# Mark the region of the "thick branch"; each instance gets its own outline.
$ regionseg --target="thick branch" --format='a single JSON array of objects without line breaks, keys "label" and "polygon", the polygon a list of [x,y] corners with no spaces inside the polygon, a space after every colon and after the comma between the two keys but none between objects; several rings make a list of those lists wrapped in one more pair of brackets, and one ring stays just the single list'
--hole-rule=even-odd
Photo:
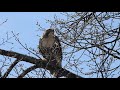
[{"label": "thick branch", "polygon": [[18,77],[19,78],[23,78],[26,74],[35,69],[38,68],[36,65],[34,65],[28,68],[24,71],[23,70],[23,74],[22,72]]},{"label": "thick branch", "polygon": [[1,78],[6,78],[14,67],[19,61],[18,59],[14,61],[5,73]]},{"label": "thick branch", "polygon": [[4,50],[2,49],[0,49],[0,54],[6,56],[18,59],[19,60],[25,61],[30,63],[37,64],[35,63],[39,62],[39,60],[33,57],[32,57],[22,54],[16,52]]},{"label": "thick branch", "polygon": [[[56,69],[56,68],[55,68],[50,65],[48,65],[48,62],[41,59],[37,59],[33,57],[18,53],[17,52],[9,51],[1,49],[0,50],[0,54],[6,56],[15,58],[22,61],[28,62],[34,64],[35,64],[36,67],[41,68],[42,68],[52,71],[55,69]],[[57,67],[57,70],[58,70],[57,73],[56,77],[59,77],[64,76],[68,78],[83,78],[80,76],[78,76],[60,67]],[[47,68],[46,66],[47,64]]]}]

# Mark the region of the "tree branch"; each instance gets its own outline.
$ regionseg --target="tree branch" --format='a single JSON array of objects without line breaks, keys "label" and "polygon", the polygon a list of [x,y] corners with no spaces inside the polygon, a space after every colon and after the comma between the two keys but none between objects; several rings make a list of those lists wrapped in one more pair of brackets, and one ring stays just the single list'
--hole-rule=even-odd
[{"label": "tree branch", "polygon": [[[39,68],[43,68],[49,70],[51,71],[49,72],[51,72],[56,69],[56,67],[52,67],[52,66],[48,64],[48,62],[41,59],[42,58],[38,59],[37,59],[31,56],[29,56],[15,52],[11,51],[7,51],[7,50],[0,49],[0,54],[6,56],[18,59],[19,60],[27,62],[34,64],[36,65],[27,69],[26,70],[26,71],[22,73],[19,77],[21,77],[25,76],[26,72],[28,72],[32,70],[30,69],[34,69],[38,67]],[[56,76],[56,77],[60,77],[64,76],[68,78],[83,78],[83,77],[76,75],[60,67],[57,67],[57,71],[58,69]],[[46,66],[47,64],[47,68]]]},{"label": "tree branch", "polygon": [[22,54],[16,52],[4,50],[2,49],[0,49],[0,54],[6,56],[18,59],[19,60],[25,61],[31,63],[35,64],[39,62],[39,61],[43,59],[37,59],[33,57],[32,57]]},{"label": "tree branch", "polygon": [[24,71],[23,70],[23,74],[22,72],[18,77],[19,78],[23,78],[26,74],[35,69],[38,68],[36,65],[34,65],[28,68]]},{"label": "tree branch", "polygon": [[19,61],[18,59],[14,61],[5,73],[1,78],[6,78],[14,67]]}]

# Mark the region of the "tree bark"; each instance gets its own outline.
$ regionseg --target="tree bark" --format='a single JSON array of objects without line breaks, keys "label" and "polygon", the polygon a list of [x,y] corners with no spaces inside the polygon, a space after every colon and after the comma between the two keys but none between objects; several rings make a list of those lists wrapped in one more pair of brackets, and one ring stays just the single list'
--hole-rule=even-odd
[{"label": "tree bark", "polygon": [[[35,66],[36,64],[35,68],[43,68],[49,70],[51,71],[49,72],[51,72],[56,69],[56,68],[55,68],[48,64],[48,62],[41,59],[42,58],[38,59],[31,56],[29,56],[15,52],[11,51],[7,51],[7,50],[0,49],[0,55],[6,56],[10,57],[15,58],[20,61],[23,61],[34,64]],[[72,73],[69,71],[67,71],[67,70],[60,67],[57,67],[56,76],[57,78],[60,77],[65,76],[67,78],[84,78],[82,77]],[[23,71],[23,73],[21,76],[17,76],[20,77],[23,76],[21,77],[25,76],[25,74]],[[26,69],[28,70],[24,72],[28,72],[31,70]],[[47,64],[47,68],[46,66]]]}]

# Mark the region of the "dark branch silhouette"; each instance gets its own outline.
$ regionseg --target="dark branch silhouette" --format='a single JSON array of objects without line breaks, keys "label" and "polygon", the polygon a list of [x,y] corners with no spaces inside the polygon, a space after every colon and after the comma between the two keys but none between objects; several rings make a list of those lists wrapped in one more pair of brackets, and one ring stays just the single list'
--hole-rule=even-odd
[{"label": "dark branch silhouette", "polygon": [[16,59],[7,70],[3,76],[0,78],[6,78],[14,67],[19,61],[20,60]]},{"label": "dark branch silhouette", "polygon": [[22,72],[18,77],[19,78],[23,78],[26,74],[35,69],[38,68],[37,65],[34,65],[28,68],[24,71],[23,70],[23,74]]},{"label": "dark branch silhouette", "polygon": [[[29,72],[34,69],[38,68],[42,68],[47,69],[51,71],[55,69],[56,68],[54,68],[50,65],[49,65],[46,64],[49,63],[41,59],[36,59],[36,58],[21,54],[16,52],[4,50],[2,49],[0,49],[0,54],[6,56],[15,58],[19,60],[19,61],[23,61],[31,63],[36,65],[27,69],[19,76],[17,77],[24,77],[27,73],[28,72]],[[57,67],[59,70],[57,77],[61,77],[64,76],[68,78],[83,78],[80,76],[78,76],[62,68],[58,67]],[[5,74],[3,77],[3,78],[7,76],[8,74],[7,73],[12,69],[10,68],[14,68],[12,67],[18,62],[14,62],[13,65],[11,65],[9,69]],[[45,66],[47,65],[47,67]]]}]

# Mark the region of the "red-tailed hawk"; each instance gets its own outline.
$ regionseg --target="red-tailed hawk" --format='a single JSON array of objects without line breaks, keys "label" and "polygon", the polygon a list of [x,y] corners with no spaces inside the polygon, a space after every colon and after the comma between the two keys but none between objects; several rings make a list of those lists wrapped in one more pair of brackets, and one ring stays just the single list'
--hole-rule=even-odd
[{"label": "red-tailed hawk", "polygon": [[46,30],[39,42],[39,51],[46,60],[50,63],[52,62],[53,63],[52,66],[54,66],[59,65],[57,66],[61,67],[62,57],[62,50],[60,42],[57,36],[54,35],[54,30],[53,29],[50,29]]}]

